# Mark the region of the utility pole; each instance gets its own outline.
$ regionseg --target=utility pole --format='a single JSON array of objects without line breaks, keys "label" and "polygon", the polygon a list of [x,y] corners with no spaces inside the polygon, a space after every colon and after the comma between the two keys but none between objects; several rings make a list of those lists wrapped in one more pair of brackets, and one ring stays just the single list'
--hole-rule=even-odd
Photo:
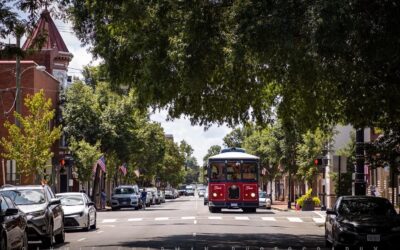
[{"label": "utility pole", "polygon": [[364,176],[364,165],[365,161],[364,154],[364,129],[359,127],[356,131],[356,162],[354,190],[354,194],[357,195],[365,195],[366,193],[366,186]]}]

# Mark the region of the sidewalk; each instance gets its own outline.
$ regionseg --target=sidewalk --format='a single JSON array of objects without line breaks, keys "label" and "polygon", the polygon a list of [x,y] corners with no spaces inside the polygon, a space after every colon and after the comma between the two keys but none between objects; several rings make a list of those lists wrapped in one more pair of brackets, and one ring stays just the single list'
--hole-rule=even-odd
[{"label": "sidewalk", "polygon": [[[291,209],[288,209],[288,205],[287,201],[273,201],[271,207],[271,209],[282,211],[302,211],[300,210],[296,210],[296,206],[294,202],[291,203]],[[315,211],[319,211],[322,209],[319,207],[315,207]]]}]

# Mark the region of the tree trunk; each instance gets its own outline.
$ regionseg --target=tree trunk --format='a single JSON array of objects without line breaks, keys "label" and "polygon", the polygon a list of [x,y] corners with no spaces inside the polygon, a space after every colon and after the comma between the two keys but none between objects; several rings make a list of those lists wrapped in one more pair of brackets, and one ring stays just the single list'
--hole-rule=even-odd
[{"label": "tree trunk", "polygon": [[96,169],[94,178],[93,183],[93,187],[92,191],[91,198],[95,205],[97,205],[97,201],[96,197],[98,193],[99,182],[99,178],[100,172],[99,165],[96,165]]}]

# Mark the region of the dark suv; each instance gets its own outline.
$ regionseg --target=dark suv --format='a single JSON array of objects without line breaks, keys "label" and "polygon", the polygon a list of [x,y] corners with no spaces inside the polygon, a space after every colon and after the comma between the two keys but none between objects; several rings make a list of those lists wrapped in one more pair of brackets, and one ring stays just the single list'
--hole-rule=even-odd
[{"label": "dark suv", "polygon": [[57,199],[49,186],[45,185],[31,185],[29,186],[11,186],[0,189],[0,191],[4,196],[8,196],[17,205],[18,209],[25,213],[28,221],[28,226],[27,231],[29,240],[41,240],[45,247],[53,247],[53,239],[55,239],[56,243],[63,243],[65,239],[63,217],[63,211],[59,199]]}]

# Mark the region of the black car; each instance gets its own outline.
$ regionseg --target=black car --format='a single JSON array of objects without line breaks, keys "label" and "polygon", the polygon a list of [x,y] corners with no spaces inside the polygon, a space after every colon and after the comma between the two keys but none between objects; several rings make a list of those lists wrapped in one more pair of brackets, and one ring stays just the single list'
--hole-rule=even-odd
[{"label": "black car", "polygon": [[400,241],[400,219],[393,206],[389,200],[380,197],[360,196],[343,196],[338,199],[333,209],[328,209],[326,213],[327,215],[325,225],[325,238],[327,246],[350,246],[383,246],[383,249],[396,249]]},{"label": "black car", "polygon": [[45,248],[53,246],[53,239],[57,243],[63,243],[65,239],[63,216],[63,210],[60,203],[60,200],[56,198],[50,187],[46,185],[32,185],[30,186],[19,186],[3,187],[0,191],[4,196],[8,196],[15,203],[19,210],[25,213],[27,218],[28,226],[27,228],[28,240],[41,240]]},{"label": "black car", "polygon": [[0,243],[0,250],[17,249],[28,249],[28,242],[26,230],[27,224],[27,220],[25,215],[17,209],[15,205],[11,200],[11,199],[0,194],[0,236],[1,234]]}]

